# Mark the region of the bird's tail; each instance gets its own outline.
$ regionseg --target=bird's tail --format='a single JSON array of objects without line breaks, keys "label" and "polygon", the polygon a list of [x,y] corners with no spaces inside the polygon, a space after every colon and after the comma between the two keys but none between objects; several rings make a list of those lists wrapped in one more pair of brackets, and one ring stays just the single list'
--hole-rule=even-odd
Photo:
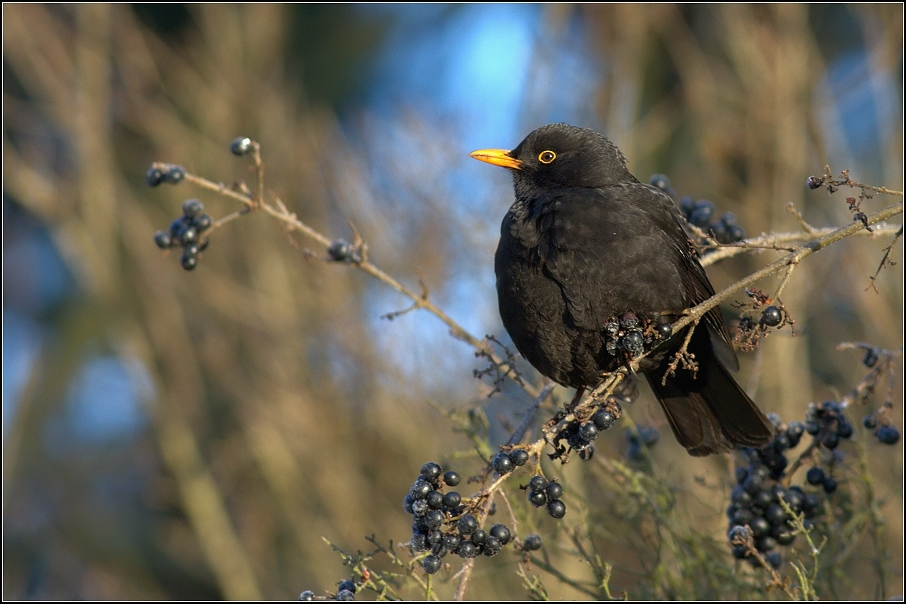
[{"label": "bird's tail", "polygon": [[679,369],[662,384],[671,357],[666,358],[657,370],[647,372],[646,376],[666,415],[677,440],[695,457],[726,451],[735,447],[762,447],[773,437],[773,425],[736,382],[714,354],[706,330],[693,335],[690,347],[698,364],[698,370],[694,377],[690,371]]}]

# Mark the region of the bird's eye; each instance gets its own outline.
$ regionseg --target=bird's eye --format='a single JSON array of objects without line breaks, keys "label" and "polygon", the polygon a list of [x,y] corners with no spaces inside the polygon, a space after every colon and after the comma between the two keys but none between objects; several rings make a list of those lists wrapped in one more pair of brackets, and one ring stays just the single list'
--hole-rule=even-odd
[{"label": "bird's eye", "polygon": [[546,150],[539,153],[538,159],[541,163],[545,164],[549,164],[553,162],[556,158],[556,153],[550,150]]}]

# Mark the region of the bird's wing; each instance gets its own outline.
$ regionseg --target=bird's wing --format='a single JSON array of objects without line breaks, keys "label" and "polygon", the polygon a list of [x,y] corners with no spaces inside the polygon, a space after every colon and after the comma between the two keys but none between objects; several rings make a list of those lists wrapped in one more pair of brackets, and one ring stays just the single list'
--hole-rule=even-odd
[{"label": "bird's wing", "polygon": [[[570,188],[551,191],[535,204],[532,217],[539,232],[538,249],[546,271],[560,286],[567,303],[568,318],[580,329],[600,331],[613,316],[626,312],[644,313],[665,311],[677,314],[709,298],[714,291],[684,228],[685,221],[672,200],[657,188],[638,183],[628,183],[603,189]],[[715,308],[704,317],[716,354],[728,369],[735,370],[738,365],[727,328],[719,310]]]}]

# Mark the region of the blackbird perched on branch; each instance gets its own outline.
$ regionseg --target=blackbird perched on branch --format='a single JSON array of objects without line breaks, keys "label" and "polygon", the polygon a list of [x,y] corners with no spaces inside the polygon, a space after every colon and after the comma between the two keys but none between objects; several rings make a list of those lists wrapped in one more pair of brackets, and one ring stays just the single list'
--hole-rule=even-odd
[{"label": "blackbird perched on branch", "polygon": [[[669,326],[685,311],[715,294],[685,230],[685,220],[669,196],[656,187],[639,182],[627,169],[625,157],[608,139],[592,130],[553,123],[533,131],[513,150],[486,149],[473,152],[472,158],[510,169],[514,178],[516,199],[503,220],[495,262],[499,308],[504,325],[520,353],[543,374],[561,384],[579,389],[597,384],[604,373],[614,371],[642,353],[640,341],[614,341],[618,330],[637,320],[650,331],[668,338],[638,363],[660,403],[679,442],[695,457],[725,451],[735,446],[763,446],[773,435],[771,423],[728,373],[739,368],[725,321],[717,307],[708,312],[698,325],[672,335]],[[697,370],[669,367],[690,329],[694,329],[686,352],[693,354]]]}]

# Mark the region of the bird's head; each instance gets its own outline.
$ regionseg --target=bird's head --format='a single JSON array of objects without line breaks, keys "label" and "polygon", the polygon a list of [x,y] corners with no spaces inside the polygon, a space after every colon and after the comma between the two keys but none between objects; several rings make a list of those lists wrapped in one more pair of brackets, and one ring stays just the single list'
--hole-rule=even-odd
[{"label": "bird's head", "polygon": [[510,151],[499,149],[483,149],[472,152],[470,156],[481,161],[510,169],[513,173],[517,199],[529,199],[551,190],[566,187],[600,188],[624,182],[638,182],[628,171],[625,158],[616,146],[603,136],[589,129],[558,123],[544,126],[533,131],[518,145]]}]

